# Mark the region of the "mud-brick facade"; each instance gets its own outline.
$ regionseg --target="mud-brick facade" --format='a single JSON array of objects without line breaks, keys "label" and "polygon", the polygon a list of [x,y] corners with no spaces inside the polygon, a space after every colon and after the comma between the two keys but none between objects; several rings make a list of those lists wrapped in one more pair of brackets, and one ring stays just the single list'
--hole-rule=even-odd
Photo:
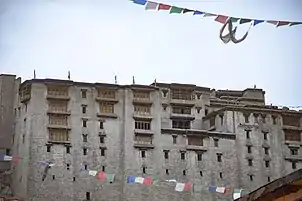
[{"label": "mud-brick facade", "polygon": [[[164,200],[193,201],[228,201],[233,199],[231,194],[224,195],[207,191],[208,185],[225,186],[231,188],[243,188],[247,193],[271,181],[302,167],[301,112],[265,105],[265,92],[260,89],[247,89],[243,91],[219,90],[185,84],[154,83],[150,85],[119,85],[99,83],[82,83],[63,80],[43,79],[35,79],[23,82],[20,87],[15,108],[20,108],[20,113],[16,115],[16,121],[13,153],[22,157],[22,161],[14,166],[13,184],[15,196],[27,198],[34,201],[92,200],[97,201],[145,201]],[[160,183],[156,186],[147,186],[136,184],[128,184],[124,181],[128,175],[151,177],[161,180],[172,179],[182,182],[190,182],[204,187],[200,193],[188,192],[177,193],[174,189],[175,184]],[[113,183],[101,182],[82,169],[98,170],[117,175]],[[40,160],[54,163],[47,173],[46,179],[42,181],[44,167],[37,164]]]}]

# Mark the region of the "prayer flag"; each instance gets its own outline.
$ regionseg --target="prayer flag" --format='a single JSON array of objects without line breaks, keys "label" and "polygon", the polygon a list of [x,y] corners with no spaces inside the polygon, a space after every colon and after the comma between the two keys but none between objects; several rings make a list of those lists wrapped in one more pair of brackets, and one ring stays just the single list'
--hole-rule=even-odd
[{"label": "prayer flag", "polygon": [[301,25],[302,23],[302,22],[292,22],[291,21],[290,26],[298,25]]},{"label": "prayer flag", "polygon": [[144,182],[144,178],[142,177],[136,177],[135,179],[135,183],[138,183],[143,184]]},{"label": "prayer flag", "polygon": [[99,172],[97,176],[98,179],[102,181],[106,180],[107,176],[106,173],[102,172]]},{"label": "prayer flag", "polygon": [[169,5],[163,4],[159,4],[158,9],[159,10],[170,10],[171,6]]},{"label": "prayer flag", "polygon": [[170,14],[175,13],[179,13],[177,14],[182,13],[183,9],[184,8],[180,8],[178,7],[172,6],[171,11],[170,9]]},{"label": "prayer flag", "polygon": [[197,11],[194,11],[193,15],[200,15],[204,14],[204,12],[196,10]]},{"label": "prayer flag", "polygon": [[111,183],[113,183],[115,176],[115,174],[107,174],[107,181]]},{"label": "prayer flag", "polygon": [[134,0],[132,1],[136,4],[143,5],[144,5],[148,2],[145,0]]},{"label": "prayer flag", "polygon": [[175,190],[175,191],[180,192],[182,192],[183,191],[185,187],[185,183],[176,183]]},{"label": "prayer flag", "polygon": [[215,20],[216,21],[224,24],[224,22],[225,24],[228,18],[227,16],[219,15],[218,15]]},{"label": "prayer flag", "polygon": [[216,191],[216,187],[214,186],[209,186],[209,191],[214,192]]},{"label": "prayer flag", "polygon": [[223,187],[217,187],[216,190],[216,192],[221,193],[225,193],[225,189],[227,188]]},{"label": "prayer flag", "polygon": [[234,201],[235,200],[241,197],[241,193],[242,189],[234,189],[233,196]]},{"label": "prayer flag", "polygon": [[254,20],[254,24],[253,25],[255,26],[259,24],[264,22],[264,20]]},{"label": "prayer flag", "polygon": [[156,10],[156,9],[158,5],[158,3],[154,2],[148,1],[145,8],[147,10]]},{"label": "prayer flag", "polygon": [[289,25],[290,23],[291,22],[283,21],[279,21],[277,25],[277,27],[282,26]]},{"label": "prayer flag", "polygon": [[143,184],[148,186],[152,185],[152,179],[150,178],[144,178]]},{"label": "prayer flag", "polygon": [[135,177],[133,176],[128,176],[127,181],[127,183],[134,183],[135,181]]},{"label": "prayer flag", "polygon": [[194,12],[195,11],[190,9],[184,8],[183,10],[183,14],[190,12]]},{"label": "prayer flag", "polygon": [[95,170],[90,170],[89,169],[88,174],[92,176],[96,176],[97,175],[97,171]]}]

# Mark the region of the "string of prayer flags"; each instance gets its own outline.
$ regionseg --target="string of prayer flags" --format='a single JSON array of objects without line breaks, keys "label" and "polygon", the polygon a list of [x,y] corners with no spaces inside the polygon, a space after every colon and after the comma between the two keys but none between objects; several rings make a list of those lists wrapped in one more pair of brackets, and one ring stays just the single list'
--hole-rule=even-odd
[{"label": "string of prayer flags", "polygon": [[[145,10],[156,10],[169,11],[170,14],[180,14],[193,13],[193,15],[203,15],[203,17],[216,17],[215,20],[216,21],[223,24],[230,23],[229,27],[232,27],[232,24],[235,23],[239,22],[234,29],[235,30],[229,30],[230,34],[230,40],[226,40],[231,41],[235,43],[239,43],[246,39],[247,35],[250,30],[250,27],[243,38],[241,39],[236,40],[234,35],[238,26],[239,25],[247,23],[251,23],[251,25],[255,26],[261,23],[265,22],[269,24],[272,24],[277,27],[301,25],[302,23],[302,22],[281,21],[275,20],[266,20],[252,19],[236,17],[222,15],[218,14],[210,13],[193,9],[184,8],[167,4],[144,0],[131,0],[136,4],[145,6]],[[221,37],[220,37],[223,42],[227,41]]]},{"label": "string of prayer flags", "polygon": [[11,161],[15,163],[17,163],[22,159],[18,156],[9,156],[4,154],[0,154],[0,160],[7,161]]},{"label": "string of prayer flags", "polygon": [[105,180],[108,182],[112,183],[114,181],[115,175],[116,174],[108,174],[104,172],[100,172],[97,174],[97,178],[102,181],[106,181]]},{"label": "string of prayer flags", "polygon": [[192,185],[189,183],[181,183],[177,182],[175,187],[175,191],[180,192],[187,191],[191,190]]}]

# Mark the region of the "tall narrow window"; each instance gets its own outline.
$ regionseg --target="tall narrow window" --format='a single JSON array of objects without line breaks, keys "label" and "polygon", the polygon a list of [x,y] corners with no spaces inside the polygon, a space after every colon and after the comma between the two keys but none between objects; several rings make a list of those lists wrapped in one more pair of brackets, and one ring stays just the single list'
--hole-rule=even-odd
[{"label": "tall narrow window", "polygon": [[82,125],[83,127],[87,127],[87,119],[83,119],[82,121]]},{"label": "tall narrow window", "polygon": [[253,166],[253,160],[252,159],[248,159],[248,164],[249,166]]},{"label": "tall narrow window", "polygon": [[86,105],[82,105],[82,114],[86,114],[87,112],[87,106]]},{"label": "tall narrow window", "polygon": [[265,161],[265,167],[268,168],[270,167],[270,161]]},{"label": "tall narrow window", "polygon": [[105,156],[105,148],[101,148],[101,156]]},{"label": "tall narrow window", "polygon": [[222,154],[218,153],[220,154],[217,154],[217,160],[218,162],[222,162]]},{"label": "tall narrow window", "polygon": [[181,152],[181,160],[185,160],[185,152]]},{"label": "tall narrow window", "polygon": [[81,92],[82,98],[87,98],[87,90],[86,89],[82,89]]},{"label": "tall narrow window", "polygon": [[183,170],[183,176],[186,176],[186,170]]},{"label": "tall narrow window", "polygon": [[100,129],[104,129],[104,122],[103,121],[99,121],[99,127]]},{"label": "tall narrow window", "polygon": [[10,153],[10,149],[6,149],[6,155],[8,155],[9,157]]},{"label": "tall narrow window", "polygon": [[219,140],[218,139],[214,139],[214,146],[217,147],[218,147],[218,144]]},{"label": "tall narrow window", "polygon": [[223,176],[222,172],[219,173],[219,174],[219,175],[222,180]]},{"label": "tall narrow window", "polygon": [[90,201],[91,197],[90,199],[90,192],[86,192],[86,200],[89,201]]},{"label": "tall narrow window", "polygon": [[197,153],[197,159],[198,161],[202,161],[202,153]]},{"label": "tall narrow window", "polygon": [[169,176],[169,169],[167,169],[165,171],[167,176],[168,174]]},{"label": "tall narrow window", "polygon": [[298,155],[298,148],[290,148],[290,151],[291,155]]},{"label": "tall narrow window", "polygon": [[271,178],[269,177],[267,177],[268,182],[271,182]]},{"label": "tall narrow window", "polygon": [[143,174],[146,174],[146,167],[143,167]]},{"label": "tall narrow window", "polygon": [[201,171],[199,172],[201,177],[203,176],[203,172]]},{"label": "tall narrow window", "polygon": [[253,179],[253,175],[249,175],[250,181],[253,181],[254,177]]},{"label": "tall narrow window", "polygon": [[264,131],[263,132],[263,136],[264,140],[267,140],[268,138],[268,132]]},{"label": "tall narrow window", "polygon": [[87,155],[87,148],[83,148],[83,155]]},{"label": "tall narrow window", "polygon": [[172,135],[174,136],[172,136],[173,142],[173,144],[176,144],[177,142],[177,136]]},{"label": "tall narrow window", "polygon": [[247,140],[248,139],[250,139],[250,130],[245,130]]},{"label": "tall narrow window", "polygon": [[102,145],[105,141],[105,137],[104,136],[100,136],[100,142]]},{"label": "tall narrow window", "polygon": [[88,135],[86,134],[81,135],[83,136],[83,142],[88,142]]},{"label": "tall narrow window", "polygon": [[47,152],[50,152],[51,150],[51,146],[49,145],[45,146],[47,147]]},{"label": "tall narrow window", "polygon": [[296,169],[297,167],[296,162],[292,162],[292,169]]},{"label": "tall narrow window", "polygon": [[141,152],[141,156],[142,158],[146,158],[146,155],[145,150],[142,150]]},{"label": "tall narrow window", "polygon": [[247,152],[251,154],[252,152],[252,146],[247,146]]},{"label": "tall narrow window", "polygon": [[269,148],[265,147],[264,149],[264,153],[267,155],[269,155]]},{"label": "tall narrow window", "polygon": [[164,157],[165,159],[169,159],[169,152],[168,151],[164,151]]},{"label": "tall narrow window", "polygon": [[105,166],[102,166],[102,172],[105,172]]},{"label": "tall narrow window", "polygon": [[66,153],[70,154],[70,146],[66,146]]}]

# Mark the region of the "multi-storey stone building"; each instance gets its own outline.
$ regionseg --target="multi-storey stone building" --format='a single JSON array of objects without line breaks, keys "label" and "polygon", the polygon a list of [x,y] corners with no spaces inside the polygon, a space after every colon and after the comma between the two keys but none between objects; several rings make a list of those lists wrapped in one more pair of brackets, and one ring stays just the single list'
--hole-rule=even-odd
[{"label": "multi-storey stone building", "polygon": [[[150,86],[140,85],[122,85],[94,83],[83,83],[63,80],[45,79],[35,79],[22,82],[19,91],[15,125],[14,148],[13,153],[21,157],[21,161],[15,165],[13,178],[14,194],[35,201],[91,200],[98,201],[123,201],[128,200],[143,201],[166,200],[207,201],[232,200],[232,195],[209,192],[208,187],[212,185],[233,188],[242,188],[247,193],[302,166],[301,136],[302,112],[265,105],[264,91],[260,89],[247,89],[243,91],[217,90],[185,84],[174,84],[154,83]],[[173,179],[183,182],[190,182],[203,187],[202,192],[176,192],[173,184],[163,182],[152,186],[147,186],[136,184],[126,184],[125,179],[130,175],[156,178],[163,181]],[[84,169],[98,170],[116,175],[113,183],[102,182],[91,176]],[[45,168],[39,165],[40,160],[54,163],[43,182],[42,177]]]},{"label": "multi-storey stone building", "polygon": [[[21,82],[20,78],[16,79],[16,76],[12,75],[2,74],[0,76],[0,155],[6,154],[11,156],[11,150],[12,142],[14,131],[14,105],[16,105],[17,100],[15,100],[16,94],[18,94],[19,85]],[[11,194],[11,186],[10,173],[11,161],[5,161],[0,159],[0,195],[7,195]]]}]

